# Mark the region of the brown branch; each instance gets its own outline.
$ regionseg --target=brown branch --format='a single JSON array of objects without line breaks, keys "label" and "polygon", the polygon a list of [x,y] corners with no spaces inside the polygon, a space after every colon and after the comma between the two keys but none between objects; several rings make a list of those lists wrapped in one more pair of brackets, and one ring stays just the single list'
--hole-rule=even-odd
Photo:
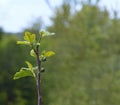
[{"label": "brown branch", "polygon": [[39,45],[37,45],[36,48],[35,52],[37,57],[38,70],[37,77],[37,85],[38,99],[38,105],[42,105],[41,100],[41,91],[40,93],[41,88],[40,79],[41,81],[40,74],[40,70],[41,66],[40,68],[41,64],[41,61],[39,57]]}]

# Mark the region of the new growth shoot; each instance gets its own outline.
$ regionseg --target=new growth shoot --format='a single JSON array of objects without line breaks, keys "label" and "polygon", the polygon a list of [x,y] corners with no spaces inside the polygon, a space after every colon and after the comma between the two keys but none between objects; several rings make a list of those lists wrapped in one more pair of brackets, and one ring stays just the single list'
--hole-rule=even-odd
[{"label": "new growth shoot", "polygon": [[37,83],[38,100],[38,105],[42,105],[41,100],[41,87],[40,80],[41,82],[40,74],[45,70],[42,66],[41,68],[41,63],[45,61],[46,61],[47,58],[52,56],[56,53],[52,51],[48,51],[42,50],[44,51],[39,52],[39,49],[41,45],[41,41],[44,37],[54,35],[54,33],[50,33],[47,31],[41,30],[38,39],[36,38],[36,34],[33,34],[29,32],[25,32],[24,39],[24,41],[17,41],[17,45],[18,44],[26,45],[31,48],[30,52],[30,56],[32,56],[35,60],[36,58],[37,64],[34,68],[33,66],[29,61],[25,61],[26,65],[27,63],[27,69],[26,67],[22,67],[19,72],[16,72],[13,79],[15,80],[18,79],[28,76],[30,76],[34,78],[36,83]]}]

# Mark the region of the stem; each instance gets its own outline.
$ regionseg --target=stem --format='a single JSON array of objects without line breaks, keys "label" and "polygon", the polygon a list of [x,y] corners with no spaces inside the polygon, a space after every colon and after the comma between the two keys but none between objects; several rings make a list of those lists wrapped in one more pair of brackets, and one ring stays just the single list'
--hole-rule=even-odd
[{"label": "stem", "polygon": [[38,99],[38,105],[42,105],[41,102],[40,88],[41,90],[40,86],[41,88],[40,79],[41,79],[40,76],[40,70],[41,66],[40,68],[41,64],[41,61],[39,57],[39,45],[37,45],[36,48],[35,52],[37,57],[38,70],[37,79],[37,85]]}]

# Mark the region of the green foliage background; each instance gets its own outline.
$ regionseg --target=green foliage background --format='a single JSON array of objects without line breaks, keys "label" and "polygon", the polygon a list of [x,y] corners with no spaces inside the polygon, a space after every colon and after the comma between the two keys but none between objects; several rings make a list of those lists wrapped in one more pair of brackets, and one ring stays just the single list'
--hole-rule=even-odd
[{"label": "green foliage background", "polygon": [[[107,10],[106,9],[102,10],[99,8],[97,4],[93,5],[86,3],[82,4],[82,9],[71,14],[72,7],[67,3],[64,3],[62,6],[56,9],[55,14],[51,19],[53,23],[53,25],[47,28],[51,32],[55,32],[56,36],[43,40],[42,45],[42,49],[53,50],[56,52],[56,55],[47,61],[46,68],[46,72],[42,76],[41,84],[42,86],[42,97],[43,105],[119,105],[120,101],[120,66],[120,19],[115,16],[111,19]],[[13,74],[18,71],[21,66],[26,66],[24,62],[27,59],[31,60],[31,62],[35,63],[37,62],[32,60],[29,56],[29,49],[24,46],[20,46],[16,45],[16,40],[20,39],[21,35],[19,35],[20,37],[13,35],[8,35],[0,29],[0,91],[0,105],[37,105],[37,93],[35,84],[33,79],[29,77],[14,81],[13,78]],[[25,29],[37,33],[35,29]]]}]

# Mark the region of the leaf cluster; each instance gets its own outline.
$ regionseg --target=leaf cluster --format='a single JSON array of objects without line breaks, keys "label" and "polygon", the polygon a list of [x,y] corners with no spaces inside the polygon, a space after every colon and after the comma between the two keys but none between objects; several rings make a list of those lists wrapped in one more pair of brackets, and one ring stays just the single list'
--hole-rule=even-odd
[{"label": "leaf cluster", "polygon": [[[36,34],[32,34],[29,32],[25,32],[24,39],[24,41],[17,41],[17,44],[27,45],[31,48],[30,53],[30,55],[34,58],[35,58],[37,57],[37,53],[40,53],[36,51],[36,47],[39,47],[41,42],[41,39],[46,36],[54,35],[54,33],[50,33],[47,31],[41,30],[40,33],[39,37],[40,38],[36,39]],[[34,77],[35,80],[37,80],[37,72],[35,72],[39,69],[38,68],[37,66],[33,67],[33,65],[28,61],[26,61],[27,66],[28,66],[27,68],[23,67],[21,68],[19,72],[16,72],[16,75],[15,73],[14,78],[15,80],[23,77],[30,76]],[[41,52],[39,56],[40,62],[42,62],[46,61],[47,58],[52,56],[56,53],[52,51],[45,51],[45,50]],[[42,68],[41,66],[41,72],[45,71],[44,70],[43,66]]]}]

